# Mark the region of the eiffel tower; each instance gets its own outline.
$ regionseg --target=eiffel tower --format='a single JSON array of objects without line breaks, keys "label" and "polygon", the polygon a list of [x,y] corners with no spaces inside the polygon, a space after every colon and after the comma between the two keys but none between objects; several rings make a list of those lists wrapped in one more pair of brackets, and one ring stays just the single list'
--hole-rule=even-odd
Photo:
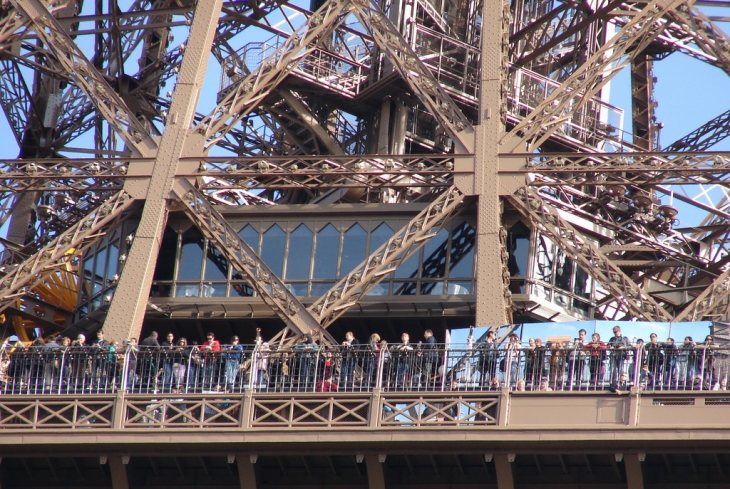
[{"label": "eiffel tower", "polygon": [[[712,7],[725,7],[727,2],[670,0],[565,2],[556,0],[472,1],[444,0],[283,2],[152,0],[82,2],[73,0],[3,0],[0,7],[0,101],[11,130],[2,141],[19,145],[18,158],[3,161],[0,221],[5,227],[0,266],[0,306],[6,321],[22,338],[103,329],[109,338],[130,338],[145,330],[168,328],[200,336],[207,326],[243,334],[262,326],[268,336],[285,343],[310,332],[326,343],[337,343],[352,328],[362,337],[377,330],[396,336],[403,330],[444,329],[472,324],[496,326],[522,322],[585,319],[669,321],[726,319],[730,278],[727,249],[730,212],[724,186],[730,156],[712,150],[730,134],[730,112],[724,112],[677,141],[661,147],[653,66],[669,55],[688,56],[730,74],[730,41]],[[622,69],[630,72],[631,108],[610,105],[607,88]],[[697,83],[687,90],[713,89]]]}]

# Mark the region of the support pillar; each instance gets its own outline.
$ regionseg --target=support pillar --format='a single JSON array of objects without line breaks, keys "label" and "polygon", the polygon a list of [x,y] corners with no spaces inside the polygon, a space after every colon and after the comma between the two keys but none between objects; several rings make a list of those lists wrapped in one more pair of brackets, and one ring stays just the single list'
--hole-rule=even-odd
[{"label": "support pillar", "polygon": [[384,473],[382,464],[379,460],[379,454],[365,454],[365,459],[367,471],[368,489],[385,489]]},{"label": "support pillar", "polygon": [[121,456],[109,456],[108,459],[112,483],[112,489],[129,489],[128,477],[127,473],[126,464],[123,463]]},{"label": "support pillar", "polygon": [[256,489],[257,485],[254,464],[249,454],[238,454],[236,457],[236,461],[238,469],[240,488],[243,489]]},{"label": "support pillar", "polygon": [[624,455],[624,463],[626,475],[627,489],[644,489],[643,477],[643,473],[640,460],[639,459],[639,454],[635,453],[628,453]]},{"label": "support pillar", "polygon": [[503,105],[502,101],[503,51],[503,2],[491,1],[484,1],[483,5],[481,82],[480,91],[481,97],[479,125],[475,127],[476,143],[474,177],[474,192],[478,197],[478,212],[476,246],[476,258],[477,262],[476,275],[476,326],[496,326],[509,324],[511,320],[511,313],[505,294],[503,271],[502,246],[500,237],[501,221],[501,207],[499,187],[499,138],[504,129],[500,115]]},{"label": "support pillar", "polygon": [[514,489],[514,480],[512,470],[512,464],[509,460],[509,455],[504,453],[494,454],[494,462],[496,471],[497,485],[498,489]]},{"label": "support pillar", "polygon": [[194,117],[207,66],[222,4],[222,0],[196,2],[196,4],[189,37],[169,112],[168,122],[160,142],[149,185],[145,205],[138,228],[104,325],[104,331],[108,337],[121,338],[139,337],[146,309],[155,266],[168,213],[167,203],[174,184],[179,158],[192,152],[202,153],[203,140],[199,141],[198,148],[186,147],[186,138]]}]

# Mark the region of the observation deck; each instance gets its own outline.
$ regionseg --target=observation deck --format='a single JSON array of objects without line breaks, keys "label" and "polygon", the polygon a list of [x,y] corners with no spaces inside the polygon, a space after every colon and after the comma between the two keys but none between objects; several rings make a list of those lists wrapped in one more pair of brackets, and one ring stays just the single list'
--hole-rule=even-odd
[{"label": "observation deck", "polygon": [[[726,351],[697,348],[684,375],[658,367],[651,383],[631,359],[641,357],[643,350],[622,353],[621,370],[628,382],[612,384],[609,378],[620,352],[608,350],[600,361],[606,376],[591,376],[590,361],[565,348],[556,365],[547,360],[545,372],[530,359],[527,350],[495,349],[491,358],[478,348],[400,348],[401,344],[375,353],[367,349],[330,349],[326,352],[295,347],[269,350],[251,345],[233,359],[230,352],[190,351],[186,374],[179,376],[180,359],[164,349],[129,349],[111,361],[108,353],[88,346],[51,351],[5,350],[6,378],[0,405],[2,487],[50,487],[63,483],[106,487],[293,487],[301,484],[325,487],[411,487],[414,483],[438,487],[530,487],[545,483],[553,487],[678,487],[721,487],[729,481],[730,458],[725,454],[730,426],[730,392],[713,390],[713,383],[725,375]],[[226,363],[237,365],[232,383],[226,373]],[[709,354],[715,361],[707,370]]]}]

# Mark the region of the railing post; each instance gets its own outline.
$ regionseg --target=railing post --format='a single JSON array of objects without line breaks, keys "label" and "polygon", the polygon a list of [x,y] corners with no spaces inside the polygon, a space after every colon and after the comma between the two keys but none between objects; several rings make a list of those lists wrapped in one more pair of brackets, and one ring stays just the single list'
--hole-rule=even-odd
[{"label": "railing post", "polygon": [[497,425],[501,427],[506,427],[508,419],[510,396],[510,388],[505,386],[500,388],[498,411]]},{"label": "railing post", "polygon": [[382,399],[381,397],[382,391],[379,387],[375,387],[372,391],[371,396],[371,400],[369,412],[368,423],[369,428],[378,428],[380,424],[382,409]]},{"label": "railing post", "polygon": [[241,409],[240,424],[240,429],[247,429],[251,428],[252,423],[253,403],[253,396],[254,392],[252,389],[248,388],[244,389],[243,404]]},{"label": "railing post", "polygon": [[640,396],[641,390],[640,386],[636,385],[631,388],[629,396],[629,403],[628,410],[629,408],[628,419],[628,426],[634,427],[639,425],[639,418]]},{"label": "railing post", "polygon": [[126,406],[125,391],[120,389],[121,390],[117,390],[114,402],[112,413],[112,428],[116,430],[120,430],[123,428],[126,410]]}]

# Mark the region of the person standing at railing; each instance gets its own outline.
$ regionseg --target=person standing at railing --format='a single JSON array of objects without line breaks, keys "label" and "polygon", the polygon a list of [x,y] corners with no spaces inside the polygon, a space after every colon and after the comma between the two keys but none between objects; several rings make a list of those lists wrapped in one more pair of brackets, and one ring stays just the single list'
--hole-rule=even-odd
[{"label": "person standing at railing", "polygon": [[168,389],[171,387],[172,381],[173,359],[172,350],[175,347],[174,336],[173,332],[168,332],[165,339],[161,344],[161,352],[163,371],[163,380],[162,385],[163,389]]},{"label": "person standing at railing", "polygon": [[426,329],[424,332],[424,338],[425,342],[422,347],[423,353],[423,369],[425,386],[426,390],[430,388],[433,382],[432,376],[434,371],[437,371],[438,362],[437,345],[436,340],[431,329]]},{"label": "person standing at railing", "polygon": [[364,373],[364,377],[362,383],[363,387],[373,387],[375,384],[375,375],[377,371],[380,353],[380,348],[379,343],[381,339],[377,333],[373,333],[369,338],[365,352],[363,352],[364,356],[364,363],[363,367]]},{"label": "person standing at railing", "polygon": [[108,362],[108,351],[110,343],[104,338],[104,334],[102,330],[96,332],[97,339],[92,342],[91,375],[92,388],[99,389],[104,387],[107,380]]},{"label": "person standing at railing", "polygon": [[[653,380],[661,385],[662,377],[662,367],[664,363],[664,354],[662,349],[662,345],[658,342],[658,337],[656,333],[650,333],[650,342],[645,346],[647,354],[647,362],[649,369],[653,376]],[[649,384],[646,388],[651,389],[655,388],[655,384]]]},{"label": "person standing at railing", "polygon": [[268,378],[268,374],[269,362],[271,354],[271,350],[268,342],[263,342],[259,337],[260,344],[258,344],[254,353],[253,368],[255,370],[256,384],[258,389],[264,389],[268,388],[269,379]]},{"label": "person standing at railing", "polygon": [[203,369],[203,390],[212,391],[219,383],[219,378],[218,367],[219,361],[218,354],[221,350],[220,342],[216,339],[213,332],[208,332],[206,335],[206,340],[200,349],[202,353]]},{"label": "person standing at railing", "polygon": [[172,377],[173,387],[182,392],[183,387],[185,384],[185,375],[190,361],[191,349],[188,348],[187,339],[183,337],[179,339],[176,344],[171,350],[170,354],[172,363]]},{"label": "person standing at railing", "polygon": [[71,376],[69,388],[69,393],[76,393],[83,390],[88,369],[88,353],[85,342],[86,338],[83,334],[79,334],[76,339],[72,343],[67,353],[69,364],[71,368]]},{"label": "person standing at railing", "polygon": [[676,363],[677,367],[678,388],[683,390],[691,387],[697,373],[697,357],[694,342],[692,336],[687,336],[684,340],[683,344],[679,346]]},{"label": "person standing at railing", "polygon": [[298,389],[302,391],[313,385],[313,378],[315,371],[315,360],[319,347],[313,340],[311,334],[305,334],[300,342],[295,345],[294,350],[296,353],[296,358],[298,365]]},{"label": "person standing at railing", "polygon": [[51,336],[45,344],[45,353],[44,351],[45,360],[43,376],[44,392],[51,392],[56,387],[60,385],[59,375],[60,377],[61,357],[60,346],[57,340],[58,337]]},{"label": "person standing at railing", "polygon": [[589,355],[588,360],[590,376],[590,387],[595,390],[599,384],[602,385],[604,381],[606,353],[607,346],[604,342],[600,341],[600,334],[594,333],[591,338],[591,342],[586,345]]},{"label": "person standing at railing", "polygon": [[580,329],[578,335],[569,346],[569,375],[568,384],[571,389],[580,390],[582,386],[582,382],[585,370],[587,358],[586,346],[589,343],[586,337],[587,333],[585,329]]},{"label": "person standing at railing", "polygon": [[231,338],[231,344],[227,346],[223,352],[223,356],[225,360],[225,366],[224,383],[227,388],[233,391],[238,374],[242,363],[244,347],[240,344],[238,335]]},{"label": "person standing at railing", "polygon": [[414,348],[410,343],[410,337],[408,333],[403,333],[401,337],[401,343],[395,346],[394,351],[396,358],[396,379],[395,388],[405,388],[409,383],[412,371],[413,353]]},{"label": "person standing at railing", "polygon": [[664,352],[664,362],[662,367],[663,371],[663,383],[665,389],[676,388],[677,384],[677,372],[676,365],[678,354],[678,349],[673,338],[667,338],[667,340],[664,344],[663,348]]},{"label": "person standing at railing", "polygon": [[503,371],[504,375],[503,383],[506,387],[510,387],[516,384],[519,368],[521,350],[518,335],[513,333],[508,336],[508,342],[505,348],[504,367]]},{"label": "person standing at railing", "polygon": [[355,337],[353,332],[349,331],[345,333],[345,339],[340,350],[342,357],[340,368],[340,375],[339,390],[352,389],[354,382],[354,378],[356,366],[356,361],[360,343]]},{"label": "person standing at railing", "polygon": [[610,375],[609,382],[615,384],[619,382],[620,373],[625,370],[628,352],[630,345],[629,339],[622,335],[620,326],[616,325],[613,329],[614,336],[609,339],[608,346],[610,353]]},{"label": "person standing at railing", "polygon": [[496,376],[496,372],[499,356],[499,352],[496,343],[496,335],[495,331],[490,329],[487,333],[485,340],[477,344],[477,349],[479,353],[479,359],[480,379],[482,387],[487,387],[492,379]]}]

